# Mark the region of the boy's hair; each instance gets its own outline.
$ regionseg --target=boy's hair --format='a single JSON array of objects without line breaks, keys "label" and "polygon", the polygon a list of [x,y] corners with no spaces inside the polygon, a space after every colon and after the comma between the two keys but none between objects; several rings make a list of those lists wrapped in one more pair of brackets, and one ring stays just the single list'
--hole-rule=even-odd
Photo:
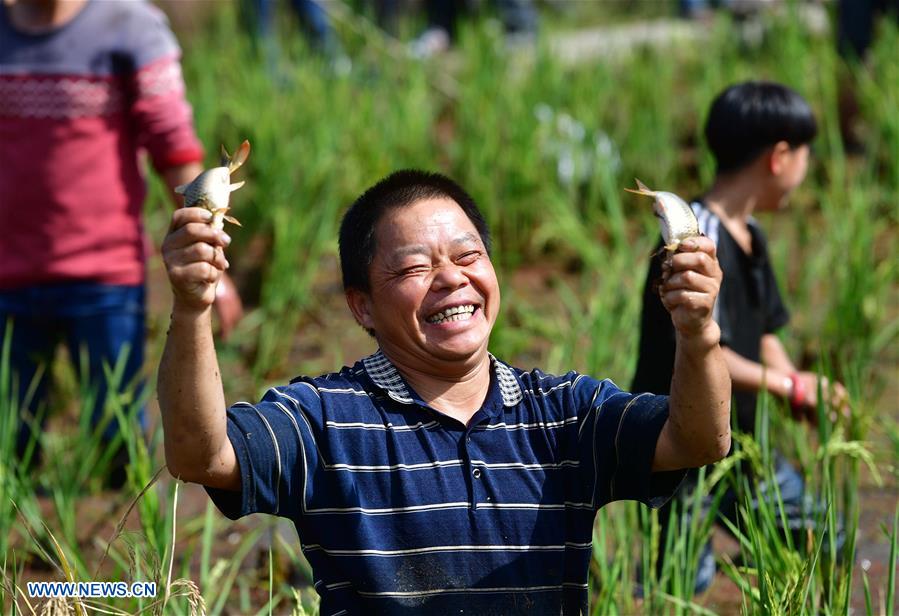
[{"label": "boy's hair", "polygon": [[705,128],[706,141],[716,160],[718,173],[726,173],[738,170],[752,162],[768,148],[783,140],[794,148],[810,143],[817,135],[817,123],[808,102],[795,91],[775,82],[749,81],[730,86],[717,96],[711,106]]},{"label": "boy's hair", "polygon": [[488,227],[474,200],[460,185],[444,175],[417,170],[400,170],[386,177],[364,192],[352,205],[342,219],[339,235],[339,250],[344,290],[353,288],[366,292],[370,291],[369,269],[375,252],[375,229],[382,216],[390,209],[411,205],[421,200],[436,198],[448,198],[457,203],[475,227],[488,253],[491,249],[491,240]]}]

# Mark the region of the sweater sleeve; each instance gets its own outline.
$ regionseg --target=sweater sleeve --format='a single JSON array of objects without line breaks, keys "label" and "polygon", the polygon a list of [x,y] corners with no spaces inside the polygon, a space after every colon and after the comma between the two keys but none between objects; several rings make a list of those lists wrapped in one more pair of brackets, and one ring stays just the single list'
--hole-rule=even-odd
[{"label": "sweater sleeve", "polygon": [[133,60],[131,112],[138,137],[138,143],[147,150],[156,169],[160,170],[202,160],[204,151],[194,131],[192,109],[186,99],[186,91],[180,64],[180,49],[164,14],[152,5],[141,3],[131,22],[129,43]]}]

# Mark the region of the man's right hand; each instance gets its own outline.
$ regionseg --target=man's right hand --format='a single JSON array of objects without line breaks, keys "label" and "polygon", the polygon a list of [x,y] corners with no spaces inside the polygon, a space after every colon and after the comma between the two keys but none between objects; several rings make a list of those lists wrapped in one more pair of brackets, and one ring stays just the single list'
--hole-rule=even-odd
[{"label": "man's right hand", "polygon": [[213,214],[199,206],[175,209],[169,231],[162,244],[162,255],[174,296],[175,309],[201,312],[211,307],[216,299],[216,287],[229,265],[223,250],[230,244],[230,238],[223,230],[215,230],[210,223]]},{"label": "man's right hand", "polygon": [[211,327],[212,307],[216,299],[216,289],[228,265],[223,249],[231,242],[225,232],[212,228],[210,213],[203,208],[192,207],[175,210],[170,228],[162,244],[162,254],[174,296],[174,310],[158,372],[157,391],[163,426],[166,462],[171,474],[184,480],[224,489],[239,490],[241,486],[239,466],[227,434],[226,405]]}]

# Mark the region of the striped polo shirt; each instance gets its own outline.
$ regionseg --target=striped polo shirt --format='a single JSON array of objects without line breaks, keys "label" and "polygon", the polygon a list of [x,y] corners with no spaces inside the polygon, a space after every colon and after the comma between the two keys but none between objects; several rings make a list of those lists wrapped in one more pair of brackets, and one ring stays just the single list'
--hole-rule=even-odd
[{"label": "striped polo shirt", "polygon": [[467,426],[430,407],[419,397],[380,350],[349,368],[316,378],[299,377],[286,386],[269,389],[258,404],[238,403],[229,409],[227,431],[241,468],[242,492],[207,489],[215,504],[231,519],[259,511],[289,518],[295,523],[305,555],[311,565],[323,615],[371,613],[570,614],[586,613],[593,522],[597,509],[612,500],[633,499],[658,507],[672,494],[684,474],[650,472],[656,442],[668,414],[667,397],[622,392],[609,380],[601,381],[573,372],[560,376],[516,369],[491,356],[491,381],[485,402]]}]

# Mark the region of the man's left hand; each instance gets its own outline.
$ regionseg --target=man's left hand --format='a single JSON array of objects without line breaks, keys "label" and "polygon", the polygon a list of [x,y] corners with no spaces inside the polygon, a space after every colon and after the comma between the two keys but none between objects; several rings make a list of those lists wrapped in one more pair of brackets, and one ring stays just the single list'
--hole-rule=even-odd
[{"label": "man's left hand", "polygon": [[715,242],[706,237],[700,236],[685,240],[679,245],[678,250],[662,264],[662,282],[659,288],[662,303],[671,315],[674,326],[679,335],[690,337],[701,336],[709,330],[709,326],[712,322],[712,312],[719,292],[722,279],[722,273],[717,259]]}]

